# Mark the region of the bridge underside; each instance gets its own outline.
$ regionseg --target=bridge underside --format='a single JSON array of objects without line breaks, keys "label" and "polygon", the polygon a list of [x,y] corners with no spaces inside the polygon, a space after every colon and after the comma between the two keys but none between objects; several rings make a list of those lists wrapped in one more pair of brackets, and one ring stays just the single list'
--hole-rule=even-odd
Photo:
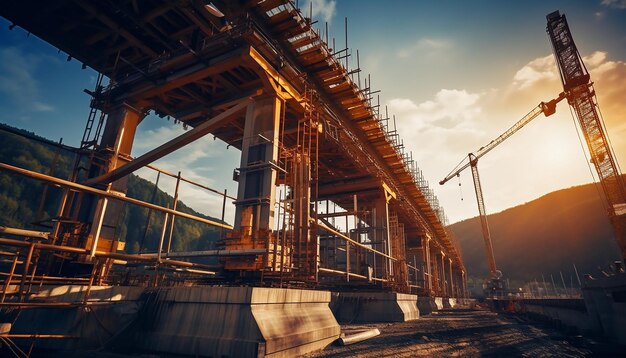
[{"label": "bridge underside", "polygon": [[[342,287],[355,285],[401,292],[460,297],[464,295],[465,271],[458,247],[444,228],[442,211],[409,154],[404,152],[397,133],[391,131],[374,104],[370,88],[361,89],[353,80],[354,74],[342,64],[341,55],[348,52],[329,48],[298,10],[287,0],[243,1],[213,1],[213,8],[202,1],[73,1],[19,1],[2,5],[0,15],[98,71],[110,81],[91,92],[93,112],[103,114],[90,117],[80,151],[89,160],[89,170],[77,172],[72,181],[96,189],[89,192],[77,187],[67,190],[48,246],[30,245],[35,257],[58,264],[58,260],[92,263],[96,282],[107,283],[111,266],[136,261],[155,263],[155,267],[184,267],[187,258],[201,254],[171,252],[161,243],[158,254],[128,255],[117,253],[119,214],[128,202],[102,192],[123,196],[126,191],[125,176],[203,136],[212,135],[242,151],[233,176],[239,183],[234,227],[218,223],[229,230],[214,251],[205,255],[219,256],[220,268],[216,282],[297,283],[312,286]],[[149,112],[171,117],[191,129],[179,137],[133,160],[131,153],[136,128]],[[21,272],[41,275],[46,265],[31,265],[29,256]],[[206,267],[190,263],[187,269],[208,272]],[[178,212],[167,211],[171,225]],[[5,245],[22,245],[6,239]]]}]

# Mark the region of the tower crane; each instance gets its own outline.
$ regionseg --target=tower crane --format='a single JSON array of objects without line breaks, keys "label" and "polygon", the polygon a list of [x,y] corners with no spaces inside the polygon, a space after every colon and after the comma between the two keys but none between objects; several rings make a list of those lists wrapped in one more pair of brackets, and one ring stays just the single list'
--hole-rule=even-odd
[{"label": "tower crane", "polygon": [[542,113],[547,117],[555,113],[557,104],[566,97],[565,93],[560,93],[558,97],[547,102],[541,102],[520,120],[499,136],[487,144],[476,151],[468,154],[467,159],[463,161],[455,168],[443,179],[439,183],[441,186],[456,176],[459,176],[461,172],[471,166],[471,168],[481,224],[490,274],[488,286],[492,289],[503,289],[499,283],[501,273],[497,270],[488,223],[481,184],[477,166],[478,160],[496,147],[537,117]]},{"label": "tower crane", "polygon": [[597,172],[608,206],[608,214],[613,227],[617,243],[621,251],[622,259],[626,259],[626,187],[617,162],[609,141],[604,124],[599,114],[599,110],[592,81],[575,44],[565,16],[556,11],[547,15],[547,30],[557,62],[563,87],[568,94],[568,102],[574,110],[588,147],[592,162]]}]

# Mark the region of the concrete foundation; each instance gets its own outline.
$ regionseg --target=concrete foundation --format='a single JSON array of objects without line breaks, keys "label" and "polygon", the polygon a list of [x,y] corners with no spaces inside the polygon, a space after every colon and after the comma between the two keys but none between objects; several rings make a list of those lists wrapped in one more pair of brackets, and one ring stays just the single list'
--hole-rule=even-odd
[{"label": "concrete foundation", "polygon": [[450,297],[449,299],[448,297],[449,304],[451,308],[453,308],[459,305],[459,300],[456,298]]},{"label": "concrete foundation", "polygon": [[592,319],[598,322],[605,336],[622,345],[626,345],[626,310],[626,273],[618,273],[612,276],[595,279],[589,279],[585,280],[582,292],[587,310]]},{"label": "concrete foundation", "polygon": [[418,319],[420,315],[417,305],[417,296],[415,295],[387,292],[341,292],[332,294],[331,308],[338,321],[344,323],[350,323],[401,322]]},{"label": "concrete foundation", "polygon": [[[89,296],[89,305],[80,305],[84,300],[87,286],[62,286],[44,287],[39,294],[31,296],[26,304],[44,302],[54,302],[58,306],[48,307],[32,307],[19,310],[9,307],[0,309],[0,322],[11,322],[9,334],[18,334],[65,335],[69,339],[36,339],[35,347],[38,352],[47,351],[69,351],[98,349],[120,332],[121,328],[128,326],[137,319],[141,306],[141,298],[144,288],[138,287],[92,287]],[[23,347],[30,347],[32,339],[14,339],[15,343]]]},{"label": "concrete foundation", "polygon": [[187,287],[181,288],[162,289],[151,293],[156,296],[152,303],[146,306],[144,319],[136,329],[129,333],[134,338],[130,341],[142,351],[199,357],[255,357],[259,356],[276,357],[290,357],[321,349],[339,337],[340,328],[328,306],[331,293],[322,291],[240,287]]},{"label": "concrete foundation", "polygon": [[[90,301],[99,300],[101,304],[87,306],[26,309],[22,310],[10,333],[66,334],[78,338],[65,340],[37,340],[37,349],[48,349],[56,351],[98,349],[128,354],[140,354],[151,353],[161,356],[226,357],[290,357],[300,355],[323,348],[339,337],[340,328],[329,307],[330,292],[306,290],[241,287],[199,287],[154,288],[152,289],[120,287],[93,287]],[[82,302],[81,288],[63,286],[51,289],[39,295],[37,299],[54,300],[54,302]],[[5,311],[1,318],[12,319]]]},{"label": "concrete foundation", "polygon": [[417,300],[417,304],[420,315],[426,315],[430,314],[434,311],[438,310],[437,306],[435,303],[435,298],[433,297],[426,296],[422,297],[420,296]]},{"label": "concrete foundation", "polygon": [[435,305],[437,310],[442,310],[444,308],[443,297],[435,297],[434,300]]},{"label": "concrete foundation", "polygon": [[526,313],[532,315],[536,315],[545,318],[561,327],[565,329],[573,329],[585,335],[599,335],[601,331],[599,323],[593,316],[589,314],[582,299],[524,299],[521,303],[521,310]]}]

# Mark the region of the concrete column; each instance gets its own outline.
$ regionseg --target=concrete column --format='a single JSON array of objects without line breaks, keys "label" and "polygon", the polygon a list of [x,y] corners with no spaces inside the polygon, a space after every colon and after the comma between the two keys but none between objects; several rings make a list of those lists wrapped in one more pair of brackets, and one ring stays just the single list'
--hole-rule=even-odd
[{"label": "concrete column", "polygon": [[429,292],[432,291],[433,286],[432,279],[431,267],[430,246],[430,236],[426,235],[421,238],[422,242],[422,253],[423,263],[424,285]]},{"label": "concrete column", "polygon": [[432,265],[431,269],[433,281],[433,290],[436,296],[441,294],[440,276],[440,273],[438,261],[437,256],[437,251],[434,247],[430,247],[431,265]]},{"label": "concrete column", "polygon": [[442,250],[440,253],[441,257],[441,292],[442,290],[444,296],[449,296],[448,291],[448,283],[448,279],[446,276],[446,254],[444,254]]},{"label": "concrete column", "polygon": [[[144,117],[144,112],[126,103],[121,103],[109,111],[97,155],[90,167],[88,177],[92,178],[109,172],[125,164],[130,160],[132,147],[135,136],[136,128]],[[91,248],[94,238],[98,240],[100,246],[105,246],[108,240],[114,241],[118,239],[115,235],[124,204],[118,201],[86,197],[82,203],[77,203],[81,209],[79,216],[81,221],[92,222],[90,234],[86,244],[86,248]],[[127,191],[127,176],[110,184],[106,183],[102,184],[110,191],[125,195]],[[111,246],[110,250],[117,250]]]},{"label": "concrete column", "polygon": [[[247,108],[241,156],[239,181],[234,228],[241,231],[242,218],[248,219],[248,215],[241,215],[246,210],[251,210],[252,226],[256,231],[261,230],[271,231],[273,227],[276,181],[277,171],[274,167],[278,160],[279,129],[282,100],[274,95],[258,98],[252,103]],[[242,226],[248,226],[248,222]]]},{"label": "concrete column", "polygon": [[467,295],[467,279],[465,276],[465,271],[461,271],[461,284],[463,288],[462,297],[464,298],[468,298]]},{"label": "concrete column", "polygon": [[452,259],[450,258],[448,258],[449,270],[449,275],[450,279],[449,280],[449,295],[450,297],[454,297],[456,296],[454,292],[454,284],[455,276],[453,270],[452,263]]},{"label": "concrete column", "polygon": [[[376,249],[383,252],[388,255],[391,255],[389,227],[389,217],[388,202],[383,193],[382,196],[375,200],[374,204],[375,226],[377,234],[376,239],[379,243],[375,245]],[[380,273],[385,272],[385,278],[390,278],[392,274],[391,260],[381,257],[377,259],[377,270]],[[378,263],[380,261],[380,266]]]}]

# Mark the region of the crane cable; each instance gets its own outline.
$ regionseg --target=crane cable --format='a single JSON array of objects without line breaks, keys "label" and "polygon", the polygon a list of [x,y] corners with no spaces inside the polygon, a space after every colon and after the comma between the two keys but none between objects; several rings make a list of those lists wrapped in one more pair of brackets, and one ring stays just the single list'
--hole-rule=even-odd
[{"label": "crane cable", "polygon": [[591,166],[591,160],[587,157],[587,153],[585,150],[585,146],[582,138],[580,132],[576,118],[577,118],[575,114],[572,109],[572,106],[568,106],[570,111],[571,116],[573,121],[582,151],[591,176],[593,181],[594,186],[598,195],[606,210],[610,209],[606,200],[599,187],[599,181],[596,180],[596,175],[595,177],[593,169]]},{"label": "crane cable", "polygon": [[609,146],[608,150],[610,151],[612,155],[615,160],[614,161],[618,173],[616,173],[618,176],[621,175],[622,171],[614,151],[612,142],[610,138],[609,133],[607,129],[605,124],[603,115],[599,105],[599,102],[594,89],[594,95],[593,97],[595,101],[595,106],[597,110],[598,114],[600,118],[600,123],[604,132],[604,134],[608,142]]}]

